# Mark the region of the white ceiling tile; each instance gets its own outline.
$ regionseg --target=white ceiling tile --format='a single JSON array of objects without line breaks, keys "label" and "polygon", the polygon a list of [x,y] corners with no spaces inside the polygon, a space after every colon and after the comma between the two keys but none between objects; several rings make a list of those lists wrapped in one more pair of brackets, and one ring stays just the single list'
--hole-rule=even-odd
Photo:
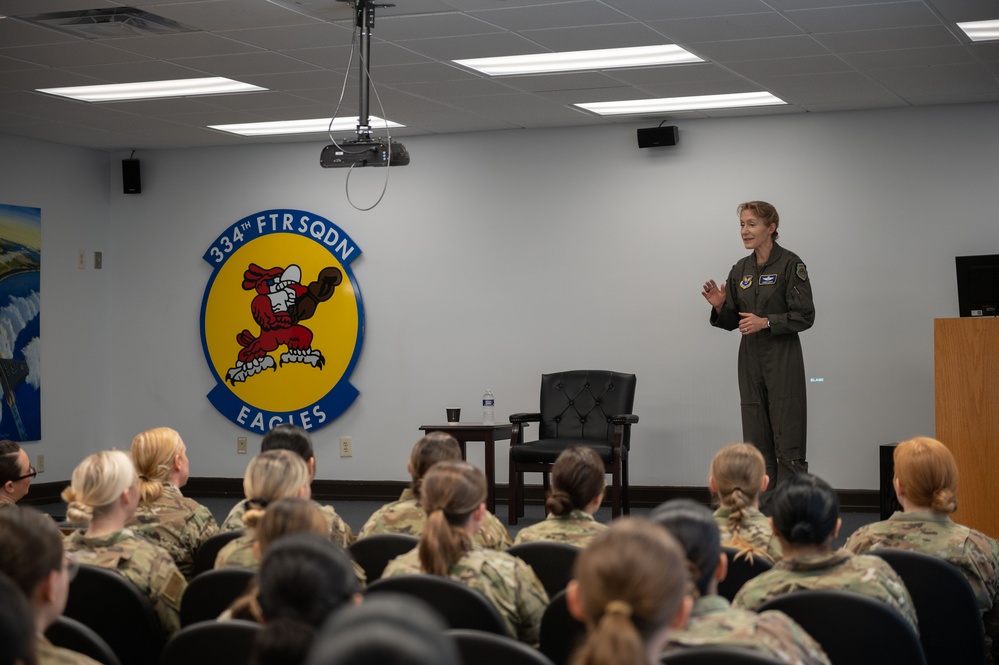
[{"label": "white ceiling tile", "polygon": [[803,31],[778,13],[774,12],[676,20],[650,21],[650,25],[673,39],[680,45],[729,40],[742,40],[768,38],[777,38],[800,35]]}]

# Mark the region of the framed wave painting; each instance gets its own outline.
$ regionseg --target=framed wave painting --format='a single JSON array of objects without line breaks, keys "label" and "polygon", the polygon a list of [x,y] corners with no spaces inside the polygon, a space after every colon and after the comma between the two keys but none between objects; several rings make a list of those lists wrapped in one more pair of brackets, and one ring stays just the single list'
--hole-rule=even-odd
[{"label": "framed wave painting", "polygon": [[40,277],[41,209],[0,204],[0,386],[2,393],[0,404],[0,439],[8,439],[19,442],[41,440],[40,362]]}]

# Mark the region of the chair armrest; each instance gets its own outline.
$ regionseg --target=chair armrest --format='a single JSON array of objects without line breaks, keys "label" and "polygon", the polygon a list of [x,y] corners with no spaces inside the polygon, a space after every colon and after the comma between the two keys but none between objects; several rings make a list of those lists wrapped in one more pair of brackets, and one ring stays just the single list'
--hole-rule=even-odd
[{"label": "chair armrest", "polygon": [[540,422],[541,414],[539,413],[516,413],[509,416],[510,423]]},{"label": "chair armrest", "polygon": [[610,423],[617,425],[630,425],[639,422],[639,417],[634,414],[622,414],[620,415],[614,415],[609,417]]}]

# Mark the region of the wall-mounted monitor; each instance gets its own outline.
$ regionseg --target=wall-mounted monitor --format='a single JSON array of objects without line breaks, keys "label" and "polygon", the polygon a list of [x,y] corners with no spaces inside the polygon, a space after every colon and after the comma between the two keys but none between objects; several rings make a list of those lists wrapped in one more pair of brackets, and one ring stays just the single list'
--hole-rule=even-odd
[{"label": "wall-mounted monitor", "polygon": [[999,306],[999,255],[956,256],[957,281],[960,313],[960,317],[995,317]]}]

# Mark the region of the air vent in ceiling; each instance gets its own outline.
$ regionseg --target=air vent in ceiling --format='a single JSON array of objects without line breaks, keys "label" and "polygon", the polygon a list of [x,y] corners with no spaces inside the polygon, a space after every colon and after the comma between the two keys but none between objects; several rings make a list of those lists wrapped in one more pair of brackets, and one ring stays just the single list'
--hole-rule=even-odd
[{"label": "air vent in ceiling", "polygon": [[86,39],[146,36],[194,31],[195,29],[163,17],[139,9],[128,7],[46,13],[13,17],[23,21],[57,30]]}]

